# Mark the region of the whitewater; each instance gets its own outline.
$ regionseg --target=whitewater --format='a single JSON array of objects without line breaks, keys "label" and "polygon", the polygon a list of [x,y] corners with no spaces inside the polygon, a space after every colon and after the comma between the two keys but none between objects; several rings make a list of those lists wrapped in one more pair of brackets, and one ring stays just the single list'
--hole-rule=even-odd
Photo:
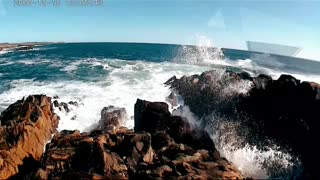
[{"label": "whitewater", "polygon": [[[55,111],[61,118],[58,129],[62,130],[67,129],[71,130],[90,131],[98,122],[102,108],[111,105],[125,108],[128,114],[128,119],[123,125],[133,129],[134,104],[138,98],[150,101],[166,101],[171,91],[164,83],[174,75],[179,78],[185,75],[199,74],[207,70],[216,69],[218,73],[227,70],[245,70],[254,76],[262,73],[270,75],[274,78],[278,78],[283,73],[290,74],[303,81],[311,81],[320,83],[320,74],[314,74],[306,72],[298,72],[286,71],[281,63],[273,63],[271,68],[251,59],[226,59],[220,49],[216,48],[212,49],[210,44],[200,44],[195,47],[184,46],[178,47],[172,46],[164,47],[155,45],[145,44],[138,46],[137,44],[119,45],[101,45],[87,44],[65,44],[46,47],[41,47],[29,52],[11,52],[0,54],[0,112],[16,101],[30,94],[45,94],[52,97],[59,96],[58,102],[65,102],[76,101],[80,105],[76,106],[69,105],[70,113],[55,107]],[[275,162],[281,165],[285,171],[291,171],[293,165],[289,160],[294,158],[289,154],[277,150],[277,147],[270,147],[264,152],[250,145],[236,149],[232,148],[233,143],[242,139],[231,132],[238,124],[226,124],[222,117],[210,116],[214,123],[206,127],[218,149],[226,158],[232,162],[247,176],[257,178],[273,177],[265,166],[266,161]],[[185,110],[182,115],[189,118],[195,124],[200,121],[185,105]],[[231,87],[225,91],[238,91],[244,93],[249,89],[250,83],[241,86]],[[136,49],[141,49],[142,47],[148,50],[139,53]],[[168,49],[172,49],[178,53],[168,52]],[[104,51],[113,51],[110,55]],[[183,101],[179,101],[179,105],[183,105]],[[178,107],[170,107],[170,111]],[[110,48],[119,46],[116,50]],[[162,54],[158,50],[164,49]],[[80,49],[81,45],[85,47]],[[95,50],[101,48],[101,51]]]}]

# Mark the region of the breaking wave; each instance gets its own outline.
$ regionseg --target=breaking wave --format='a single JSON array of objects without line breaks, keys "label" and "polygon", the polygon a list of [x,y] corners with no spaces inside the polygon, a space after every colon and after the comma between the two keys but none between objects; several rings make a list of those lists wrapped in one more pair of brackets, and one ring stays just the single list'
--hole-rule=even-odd
[{"label": "breaking wave", "polygon": [[165,101],[170,92],[169,88],[162,85],[165,81],[174,75],[180,76],[185,75],[190,75],[195,73],[199,73],[209,69],[206,67],[178,64],[174,64],[167,62],[161,63],[157,63],[138,61],[136,62],[119,60],[105,61],[90,60],[85,60],[70,64],[69,67],[73,67],[73,71],[67,71],[74,74],[78,65],[87,65],[88,68],[100,65],[108,67],[109,75],[102,80],[97,82],[86,82],[77,80],[69,81],[60,81],[54,82],[38,81],[34,79],[24,79],[14,80],[10,82],[10,89],[1,93],[0,96],[1,101],[0,110],[3,110],[18,99],[31,94],[46,94],[52,97],[56,95],[60,97],[59,102],[78,101],[79,107],[69,105],[70,112],[66,113],[63,109],[60,112],[57,108],[56,111],[61,118],[59,125],[59,130],[68,129],[78,129],[81,131],[85,131],[98,121],[100,117],[100,112],[103,107],[110,105],[121,107],[125,107],[129,116],[129,120],[124,124],[132,129],[133,123],[134,104],[137,98],[146,99],[152,101]]}]

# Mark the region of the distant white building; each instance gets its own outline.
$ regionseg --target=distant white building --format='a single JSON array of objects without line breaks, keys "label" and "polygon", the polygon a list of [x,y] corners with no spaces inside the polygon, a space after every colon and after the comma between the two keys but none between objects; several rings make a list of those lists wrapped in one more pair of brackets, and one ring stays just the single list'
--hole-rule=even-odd
[{"label": "distant white building", "polygon": [[262,52],[262,53],[273,54],[288,56],[296,56],[301,50],[301,48],[292,46],[283,45],[267,43],[261,42],[247,41],[247,47],[249,51]]}]

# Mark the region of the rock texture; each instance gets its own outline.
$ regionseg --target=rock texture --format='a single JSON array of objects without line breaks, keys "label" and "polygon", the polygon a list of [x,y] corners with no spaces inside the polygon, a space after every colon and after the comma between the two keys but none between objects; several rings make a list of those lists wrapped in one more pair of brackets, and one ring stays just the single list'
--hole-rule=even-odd
[{"label": "rock texture", "polygon": [[54,178],[80,179],[78,178],[93,179],[97,178],[106,179],[128,179],[127,168],[123,161],[118,154],[109,150],[104,146],[114,146],[113,142],[109,134],[105,134],[94,132],[90,134],[86,133],[81,133],[78,131],[63,131],[54,135],[52,142],[46,145],[47,150],[41,161],[41,167],[34,176],[43,179]]},{"label": "rock texture", "polygon": [[25,99],[20,100],[8,107],[0,116],[0,120],[1,124],[0,129],[0,179],[6,179],[16,174],[29,168],[30,163],[39,161],[43,154],[45,143],[51,139],[51,135],[55,132],[58,125],[59,118],[52,110],[51,98],[41,95],[36,95],[34,96],[30,96]]},{"label": "rock texture", "polygon": [[126,112],[125,108],[119,108],[112,106],[107,106],[109,107],[104,107],[101,112],[101,119],[98,123],[98,127],[96,129],[102,130],[103,132],[114,131],[119,129],[125,122],[128,118],[127,112]]},{"label": "rock texture", "polygon": [[250,132],[248,142],[256,145],[268,138],[282,145],[301,158],[306,168],[306,174],[312,174],[315,178],[317,168],[313,165],[315,161],[316,148],[314,148],[314,144],[320,136],[319,126],[320,96],[320,85],[312,82],[303,82],[289,75],[281,75],[279,79],[274,80],[268,75],[260,75],[256,77],[251,77],[248,73],[242,72],[243,73],[208,71],[199,75],[195,75],[178,79],[174,77],[169,80],[166,84],[179,93],[184,99],[185,104],[189,106],[192,112],[196,113],[199,117],[203,117],[211,113],[223,117],[227,117],[235,121],[241,121],[242,125],[247,127]]},{"label": "rock texture", "polygon": [[64,131],[55,134],[52,140],[46,147],[46,151],[40,163],[39,169],[31,176],[42,179],[54,178],[119,179],[214,179],[243,179],[241,173],[229,162],[220,156],[208,134],[200,129],[191,129],[189,124],[182,117],[176,116],[172,116],[168,110],[168,104],[160,102],[150,102],[137,99],[135,106],[135,131],[119,126],[119,124],[126,112],[121,108],[109,107],[103,109],[101,113],[102,117],[97,128],[89,133],[80,133],[77,131]]},{"label": "rock texture", "polygon": [[[101,119],[95,129],[91,132],[84,132],[64,130],[56,133],[59,117],[53,111],[50,97],[35,95],[16,102],[0,115],[1,124],[0,131],[1,144],[0,155],[0,179],[130,179],[243,179],[241,173],[229,162],[220,156],[208,134],[204,131],[196,128],[192,129],[187,120],[179,116],[172,116],[168,110],[168,104],[161,102],[150,102],[138,99],[135,105],[135,131],[120,126],[127,117],[125,109],[111,106],[104,108],[101,112]],[[51,142],[45,144],[50,138]],[[54,135],[51,140],[52,132]]]}]

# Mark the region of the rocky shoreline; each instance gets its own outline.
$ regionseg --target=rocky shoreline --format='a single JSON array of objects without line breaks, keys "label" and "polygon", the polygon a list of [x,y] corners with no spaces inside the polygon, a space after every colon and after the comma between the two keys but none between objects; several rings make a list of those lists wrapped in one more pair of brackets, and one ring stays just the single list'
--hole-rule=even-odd
[{"label": "rocky shoreline", "polygon": [[283,74],[275,81],[269,76],[262,74],[256,77],[252,77],[247,73],[223,72],[223,73],[212,70],[201,74],[187,77],[185,76],[179,79],[172,77],[166,84],[170,86],[172,90],[183,97],[185,105],[189,106],[191,111],[195,113],[198,117],[202,119],[202,125],[205,126],[209,123],[212,116],[219,117],[223,117],[225,121],[241,124],[237,132],[240,136],[246,138],[245,142],[258,147],[262,149],[271,145],[277,144],[283,151],[287,151],[301,159],[304,169],[302,178],[317,177],[317,169],[314,163],[318,162],[317,151],[314,144],[318,141],[320,124],[319,121],[320,99],[320,85],[313,82],[302,82],[290,75]]},{"label": "rocky shoreline", "polygon": [[14,43],[0,43],[0,54],[3,51],[24,51],[31,50],[38,46],[42,46],[52,44],[54,43],[44,42],[35,42],[33,43],[16,43],[18,44]]},{"label": "rocky shoreline", "polygon": [[246,133],[246,142],[262,148],[271,142],[281,144],[283,148],[298,156],[302,161],[305,171],[297,178],[312,178],[317,177],[317,167],[313,165],[318,159],[315,144],[319,135],[319,117],[318,113],[320,108],[320,85],[312,82],[302,82],[289,75],[282,75],[279,79],[275,80],[266,75],[251,77],[248,73],[218,72],[213,70],[197,75],[179,78],[172,77],[165,84],[171,87],[173,92],[169,95],[167,101],[173,104],[177,104],[177,94],[182,97],[185,105],[189,106],[191,111],[200,118],[200,126],[193,126],[186,117],[178,116],[176,112],[170,113],[168,104],[163,102],[153,102],[137,99],[134,108],[134,129],[128,129],[120,125],[128,118],[125,108],[109,106],[102,109],[101,116],[97,126],[90,132],[84,132],[65,130],[58,133],[57,129],[60,118],[53,112],[53,106],[64,109],[67,113],[68,105],[78,106],[77,102],[66,103],[55,101],[44,95],[32,95],[9,106],[0,116],[0,179],[122,179],[245,179],[242,173],[230,162],[221,156],[215,145],[204,127],[209,123],[208,117],[213,113],[234,122],[239,122],[245,129],[239,129],[239,133]]},{"label": "rocky shoreline", "polygon": [[[131,130],[119,126],[119,121],[127,115],[124,108],[107,107],[102,110],[102,116],[98,126],[91,132],[67,131],[55,132],[59,118],[52,110],[51,98],[41,95],[34,95],[16,102],[3,112],[0,117],[1,122],[0,179],[57,179],[71,178],[82,179],[202,179],[240,179],[244,178],[234,165],[220,156],[208,134],[204,131],[199,129],[192,129],[188,121],[179,116],[174,116],[169,112],[167,104],[162,102],[150,102],[137,99],[135,106],[135,129]],[[44,152],[44,143],[49,140],[52,133],[54,133],[51,142],[47,144]]]}]

